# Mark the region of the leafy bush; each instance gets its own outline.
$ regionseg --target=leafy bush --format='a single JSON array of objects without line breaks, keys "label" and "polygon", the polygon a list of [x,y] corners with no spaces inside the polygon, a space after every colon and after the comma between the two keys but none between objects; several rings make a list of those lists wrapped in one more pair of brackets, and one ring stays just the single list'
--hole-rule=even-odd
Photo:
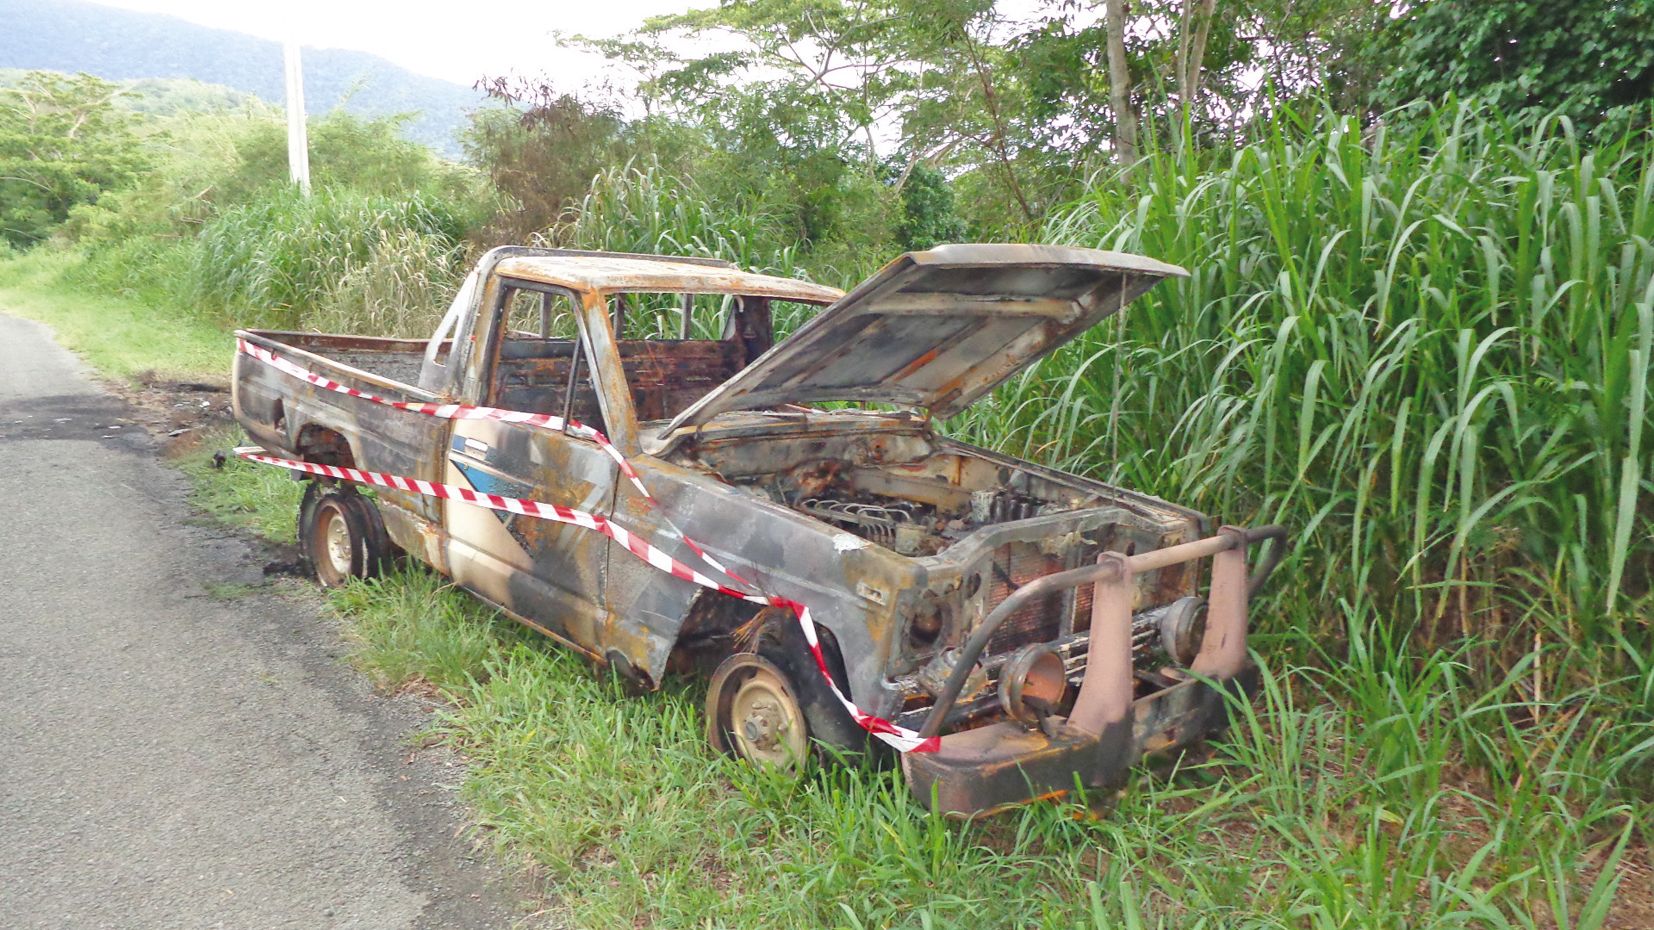
[{"label": "leafy bush", "polygon": [[[414,192],[445,200],[470,195],[474,186],[469,170],[438,159],[428,148],[401,136],[406,118],[359,119],[339,110],[309,121],[308,136],[311,178],[314,188],[345,189],[394,197]],[[213,181],[212,200],[223,207],[260,199],[270,188],[289,186],[288,139],[285,123],[269,119],[250,121],[235,141],[236,160],[232,169]]]}]

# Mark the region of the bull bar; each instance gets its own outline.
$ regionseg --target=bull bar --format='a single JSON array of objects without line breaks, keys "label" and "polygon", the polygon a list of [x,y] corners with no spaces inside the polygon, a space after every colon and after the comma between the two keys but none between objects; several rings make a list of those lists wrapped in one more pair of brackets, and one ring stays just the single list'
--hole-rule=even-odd
[{"label": "bull bar", "polygon": [[[1233,683],[1250,692],[1256,679],[1246,651],[1248,603],[1288,552],[1288,533],[1283,526],[1223,527],[1211,537],[1134,555],[1106,551],[1092,564],[1042,577],[1012,592],[976,626],[919,731],[922,737],[941,737],[937,752],[903,756],[903,766],[914,795],[941,812],[960,816],[993,811],[1032,800],[1060,796],[1078,787],[1111,785],[1146,753],[1191,743],[1222,727],[1227,720],[1221,688]],[[940,731],[995,629],[1032,600],[1089,583],[1095,585],[1084,676],[1070,715],[1049,718],[1038,731],[1008,720],[940,736]],[[1134,575],[1208,557],[1213,563],[1204,635],[1186,679],[1135,701],[1131,644]],[[1273,543],[1254,575],[1247,577],[1247,547],[1267,540]]]}]

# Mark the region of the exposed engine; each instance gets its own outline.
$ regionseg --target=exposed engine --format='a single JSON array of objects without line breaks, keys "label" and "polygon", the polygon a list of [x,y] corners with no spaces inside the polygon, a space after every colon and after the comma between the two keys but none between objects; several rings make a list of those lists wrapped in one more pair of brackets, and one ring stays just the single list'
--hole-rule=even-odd
[{"label": "exposed engine", "polygon": [[981,526],[1012,521],[1067,508],[1053,507],[1006,488],[971,492],[966,507],[950,509],[921,501],[899,499],[856,489],[846,481],[814,495],[800,491],[775,497],[779,502],[906,556],[934,555],[955,540]]},{"label": "exposed engine", "polygon": [[752,489],[784,505],[906,556],[933,555],[980,526],[1007,522],[1083,506],[1090,501],[1083,496],[1054,494],[1055,488],[1039,488],[1045,494],[1035,494],[1032,477],[986,466],[982,461],[953,455],[936,455],[906,464],[874,466],[837,459],[815,459],[778,472],[734,478],[732,483]]},{"label": "exposed engine", "polygon": [[910,502],[880,503],[832,498],[813,497],[794,503],[796,509],[851,532],[858,536],[906,555],[920,554],[926,538],[939,535],[939,528],[934,509]]},{"label": "exposed engine", "polygon": [[[921,589],[903,607],[902,635],[891,661],[893,685],[904,694],[896,719],[905,725],[921,719],[955,669],[958,653],[975,625],[1011,597],[1039,579],[1092,563],[1106,550],[1129,554],[1180,542],[1187,525],[1148,515],[1088,483],[919,433],[784,435],[763,446],[710,443],[696,447],[692,465],[711,470],[732,485],[906,557],[944,556]],[[1043,699],[1054,708],[1073,697],[1088,660],[1094,587],[1084,584],[1024,596],[987,637],[949,724],[963,726],[1004,714],[1020,720]],[[1197,647],[1205,613],[1184,568],[1171,567],[1139,573],[1132,580],[1138,592],[1129,635],[1133,666],[1150,681],[1162,667],[1186,664]],[[1050,695],[1001,685],[1035,679],[1042,681]],[[1004,533],[979,533],[981,529],[1037,520],[1041,526],[1007,527]]]}]

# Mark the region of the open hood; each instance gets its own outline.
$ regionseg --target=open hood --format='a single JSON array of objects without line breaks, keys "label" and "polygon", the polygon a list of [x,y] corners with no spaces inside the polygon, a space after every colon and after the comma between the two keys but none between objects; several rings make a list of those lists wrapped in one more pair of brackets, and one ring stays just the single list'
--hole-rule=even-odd
[{"label": "open hood", "polygon": [[1181,268],[1136,255],[1088,249],[1018,244],[945,245],[899,257],[729,380],[681,413],[664,432],[704,423],[720,413],[826,401],[868,401],[921,407],[940,420],[955,414],[1015,373],[1120,309],[1163,277],[1188,275]]}]

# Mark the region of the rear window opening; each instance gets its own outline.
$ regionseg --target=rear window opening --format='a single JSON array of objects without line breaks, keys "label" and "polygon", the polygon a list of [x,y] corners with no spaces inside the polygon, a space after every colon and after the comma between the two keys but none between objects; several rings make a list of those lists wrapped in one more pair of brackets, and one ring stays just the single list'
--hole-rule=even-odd
[{"label": "rear window opening", "polygon": [[[668,421],[742,370],[770,348],[776,339],[774,316],[779,310],[791,326],[820,309],[819,305],[726,293],[617,292],[608,296],[610,322],[638,421]],[[568,416],[598,426],[603,420],[585,357],[575,358],[581,339],[577,297],[570,292],[524,282],[502,288],[499,343],[488,403],[504,408]]]}]

